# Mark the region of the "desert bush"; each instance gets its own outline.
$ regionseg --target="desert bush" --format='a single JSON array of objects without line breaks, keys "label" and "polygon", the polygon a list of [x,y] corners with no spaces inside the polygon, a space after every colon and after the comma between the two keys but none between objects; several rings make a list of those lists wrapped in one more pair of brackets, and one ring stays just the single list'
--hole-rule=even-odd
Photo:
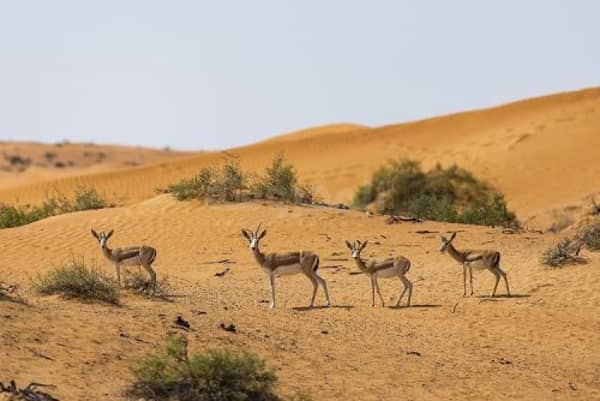
[{"label": "desert bush", "polygon": [[75,189],[75,194],[73,202],[70,205],[67,200],[68,207],[66,212],[70,212],[79,211],[99,209],[110,207],[114,207],[114,205],[109,203],[108,201],[99,194],[95,188],[81,186]]},{"label": "desert bush", "polygon": [[296,188],[298,180],[294,166],[286,162],[283,154],[280,153],[273,159],[272,164],[265,169],[265,173],[257,179],[252,186],[251,191],[255,197],[262,199],[271,199],[289,201],[293,202],[296,201]]},{"label": "desert bush", "polygon": [[67,213],[86,210],[105,208],[114,206],[101,196],[95,189],[81,186],[75,189],[73,200],[70,200],[62,194],[57,194],[49,197],[40,205],[20,205],[0,204],[0,228],[8,228],[22,226],[52,216]]},{"label": "desert bush", "polygon": [[214,350],[199,354],[188,355],[187,339],[181,336],[172,336],[167,339],[165,350],[145,357],[137,362],[132,368],[135,381],[128,394],[137,399],[196,401],[273,401],[282,399],[275,394],[273,389],[276,379],[274,372],[268,368],[263,360],[253,354],[245,353],[238,354],[224,350]]},{"label": "desert bush", "polygon": [[582,237],[582,239],[587,248],[592,251],[600,251],[600,221],[595,221],[585,228]]},{"label": "desert bush", "polygon": [[405,214],[424,219],[471,224],[513,226],[517,226],[518,222],[515,215],[508,210],[503,195],[495,191],[487,184],[479,180],[468,171],[456,166],[445,168],[439,165],[427,172],[423,171],[418,162],[410,160],[402,160],[389,162],[375,171],[369,184],[359,187],[354,195],[353,206],[363,208],[372,203],[380,214]]},{"label": "desert bush", "polygon": [[318,199],[317,192],[313,186],[306,184],[298,184],[298,178],[294,166],[286,162],[283,154],[278,154],[262,175],[253,174],[242,170],[237,160],[232,158],[227,160],[221,167],[208,166],[200,170],[197,175],[189,179],[184,179],[163,189],[156,189],[161,193],[172,193],[175,198],[181,201],[195,199],[235,202],[256,199],[278,200],[301,203],[313,203]]},{"label": "desert bush", "polygon": [[541,261],[544,264],[551,267],[558,267],[571,264],[576,264],[585,263],[587,260],[579,255],[581,248],[583,244],[580,239],[573,237],[568,237],[561,240],[554,246],[548,249],[542,254]]},{"label": "desert bush", "polygon": [[202,199],[210,199],[222,201],[237,201],[241,199],[242,192],[247,189],[247,175],[241,169],[237,160],[233,159],[228,159],[221,168],[207,167],[201,169],[197,175],[190,179],[185,179],[175,184],[168,186],[164,192],[171,193],[179,200]]},{"label": "desert bush", "polygon": [[38,294],[45,295],[59,294],[69,298],[74,298],[87,301],[98,301],[106,303],[119,305],[119,297],[118,286],[116,282],[96,267],[86,265],[85,261],[82,259],[74,259],[67,263],[54,267],[47,273],[38,275],[32,279],[32,287]]}]

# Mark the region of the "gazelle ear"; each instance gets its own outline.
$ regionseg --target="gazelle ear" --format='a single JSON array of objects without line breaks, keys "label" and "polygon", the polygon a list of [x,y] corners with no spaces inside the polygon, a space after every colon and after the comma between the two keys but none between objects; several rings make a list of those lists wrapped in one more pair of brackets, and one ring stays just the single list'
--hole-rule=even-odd
[{"label": "gazelle ear", "polygon": [[367,246],[368,242],[368,240],[367,240],[363,243],[362,244],[360,248],[361,251]]},{"label": "gazelle ear", "polygon": [[91,230],[91,234],[97,239],[98,239],[98,235],[96,231],[92,229]]},{"label": "gazelle ear", "polygon": [[114,232],[114,230],[111,229],[106,236],[107,241],[113,234]]},{"label": "gazelle ear", "polygon": [[251,240],[251,235],[247,229],[242,229],[241,232],[244,237],[249,240]]},{"label": "gazelle ear", "polygon": [[259,240],[263,238],[266,235],[267,231],[265,228],[259,235],[257,239]]},{"label": "gazelle ear", "polygon": [[348,240],[345,240],[345,243],[347,247],[351,250],[353,250],[353,247]]}]

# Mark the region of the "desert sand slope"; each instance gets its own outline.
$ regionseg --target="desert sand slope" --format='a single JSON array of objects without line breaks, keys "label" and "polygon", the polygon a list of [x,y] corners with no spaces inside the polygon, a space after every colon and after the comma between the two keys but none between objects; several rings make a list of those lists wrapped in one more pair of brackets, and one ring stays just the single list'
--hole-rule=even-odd
[{"label": "desert sand slope", "polygon": [[[166,194],[132,206],[58,216],[19,228],[0,230],[0,279],[22,285],[29,306],[0,300],[0,378],[56,384],[55,394],[64,400],[120,400],[132,376],[127,367],[137,358],[158,348],[179,314],[191,322],[192,330],[188,334],[193,351],[218,347],[257,352],[277,368],[282,393],[308,389],[316,400],[585,400],[600,399],[600,274],[600,255],[590,255],[591,264],[555,270],[544,269],[537,263],[540,252],[556,238],[549,235],[529,234],[506,235],[489,228],[432,223],[385,225],[382,218],[368,218],[361,212],[255,203],[203,206],[199,202],[179,203]],[[113,274],[113,267],[102,259],[96,243],[89,233],[91,226],[99,230],[116,229],[110,245],[119,246],[143,242],[158,247],[157,268],[160,276],[168,275],[179,297],[172,302],[152,301],[124,292],[123,307],[84,304],[55,297],[37,297],[27,289],[30,277],[77,255]],[[278,309],[269,311],[267,282],[238,231],[243,227],[255,227],[259,221],[269,228],[262,250],[312,249],[321,255],[321,273],[329,283],[333,308],[307,310],[311,286],[306,277],[288,277],[277,281]],[[357,238],[371,240],[364,256],[407,255],[414,263],[408,275],[414,283],[413,309],[370,308],[370,289],[365,276],[348,274],[356,270],[342,240]],[[509,276],[513,298],[487,298],[493,284],[493,276],[486,272],[475,273],[476,297],[462,298],[462,269],[447,256],[439,254],[437,232],[459,230],[456,246],[496,248],[502,252],[502,264]],[[386,301],[390,304],[400,292],[399,280],[380,280]],[[228,259],[231,270],[221,278],[214,275],[226,266],[207,262]],[[237,325],[237,335],[220,330],[220,323]],[[434,233],[419,235],[416,230],[428,230]],[[317,302],[325,302],[321,291]]]},{"label": "desert sand slope", "polygon": [[140,147],[113,145],[98,145],[91,143],[75,143],[63,142],[52,144],[29,142],[6,141],[0,143],[0,190],[50,181],[61,178],[77,176],[105,171],[118,171],[125,168],[162,162],[193,154],[192,152],[182,152],[165,149],[155,149]]},{"label": "desert sand slope", "polygon": [[244,147],[115,172],[107,172],[67,178],[52,182],[36,183],[2,191],[3,199],[25,202],[40,202],[53,187],[66,191],[79,184],[93,185],[108,194],[114,194],[128,205],[154,196],[156,188],[194,174],[201,167],[221,162],[228,155],[237,155],[245,167],[258,170],[263,168],[277,152],[284,151],[305,181],[317,185],[325,200],[348,202],[357,186],[366,180],[375,169],[388,159],[408,157],[422,161],[426,168],[439,162],[445,165],[456,163],[487,179],[505,193],[511,207],[525,220],[547,210],[581,202],[583,197],[599,189],[600,161],[596,153],[600,146],[600,89],[596,88],[531,99],[493,108],[463,113],[409,123],[372,128],[344,124],[314,128]]}]

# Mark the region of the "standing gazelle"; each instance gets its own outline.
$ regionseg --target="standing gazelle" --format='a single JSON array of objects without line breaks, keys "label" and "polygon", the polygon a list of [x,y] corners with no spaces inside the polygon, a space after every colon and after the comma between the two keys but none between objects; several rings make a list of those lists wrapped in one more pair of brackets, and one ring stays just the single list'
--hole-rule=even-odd
[{"label": "standing gazelle", "polygon": [[96,238],[100,245],[103,255],[115,265],[119,287],[121,284],[121,266],[133,265],[141,266],[147,271],[151,278],[151,288],[150,295],[154,295],[156,288],[156,274],[151,265],[155,260],[157,253],[156,249],[145,245],[119,248],[112,249],[108,248],[107,243],[108,239],[112,236],[114,231],[112,230],[105,234],[104,232],[97,233],[92,228],[91,233]]},{"label": "standing gazelle", "polygon": [[411,266],[411,262],[406,258],[402,256],[398,256],[379,261],[375,260],[370,260],[366,261],[359,255],[367,245],[368,241],[362,243],[358,240],[353,244],[346,240],[345,242],[356,262],[358,268],[370,278],[372,291],[372,302],[371,307],[375,306],[375,291],[376,289],[381,301],[383,307],[385,303],[379,288],[378,282],[378,278],[390,278],[397,277],[402,281],[404,288],[397,301],[396,308],[400,305],[401,300],[408,289],[408,298],[407,307],[409,307],[411,301],[413,284],[405,277]]},{"label": "standing gazelle", "polygon": [[464,288],[463,297],[467,296],[467,269],[468,271],[471,290],[469,295],[473,295],[473,277],[472,268],[483,269],[489,270],[496,278],[494,287],[491,296],[495,296],[500,277],[503,277],[506,287],[508,296],[510,296],[509,286],[506,273],[500,267],[500,261],[501,257],[500,252],[492,250],[466,250],[460,251],[455,248],[452,243],[457,234],[455,231],[448,240],[442,235],[440,251],[443,253],[447,251],[449,255],[463,266],[463,274]]},{"label": "standing gazelle", "polygon": [[270,308],[275,308],[276,304],[275,299],[275,278],[285,275],[290,275],[302,273],[310,280],[313,286],[313,290],[310,307],[313,307],[319,283],[323,287],[326,298],[326,307],[331,305],[326,281],[317,274],[317,270],[319,266],[319,258],[315,253],[308,251],[263,254],[259,248],[259,242],[266,234],[266,229],[260,231],[260,223],[255,233],[250,230],[244,229],[241,230],[242,235],[247,239],[256,261],[268,276],[270,285],[271,297],[271,301]]}]

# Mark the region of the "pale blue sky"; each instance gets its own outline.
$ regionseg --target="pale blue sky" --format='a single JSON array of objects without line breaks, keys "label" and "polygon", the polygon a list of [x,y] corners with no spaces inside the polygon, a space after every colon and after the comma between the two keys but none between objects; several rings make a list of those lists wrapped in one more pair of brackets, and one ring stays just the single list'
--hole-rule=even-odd
[{"label": "pale blue sky", "polygon": [[600,84],[600,1],[394,1],[304,0],[238,1],[0,0],[0,140],[87,141],[198,149],[214,149],[248,143],[283,132],[325,123],[348,122],[378,125],[405,121],[503,103],[507,101]]}]

